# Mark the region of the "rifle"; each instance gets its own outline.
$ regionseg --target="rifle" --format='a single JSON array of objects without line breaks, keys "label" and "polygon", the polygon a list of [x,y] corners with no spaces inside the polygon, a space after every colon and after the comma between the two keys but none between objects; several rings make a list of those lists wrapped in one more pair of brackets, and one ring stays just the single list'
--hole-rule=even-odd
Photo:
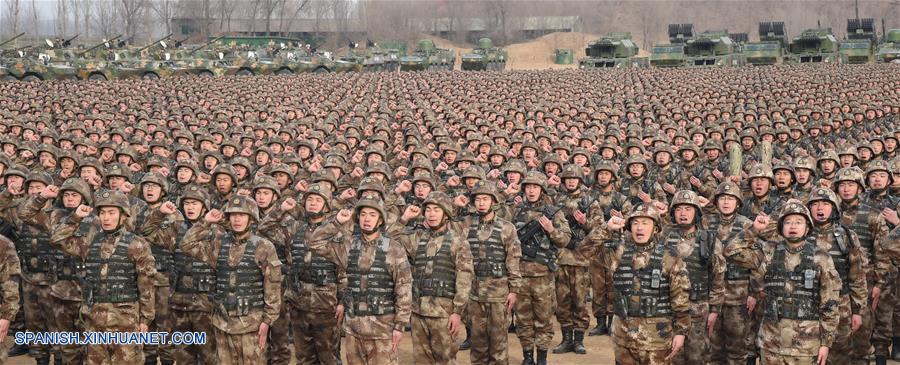
[{"label": "rifle", "polygon": [[[583,226],[575,219],[573,210],[572,214],[567,214],[566,218],[570,227],[572,230],[572,237],[566,248],[572,250],[576,249],[578,245],[584,238]],[[576,209],[586,214],[587,214],[592,204],[596,201],[597,197],[593,197],[590,201],[586,200],[590,196],[586,196],[580,200]]]},{"label": "rifle", "polygon": [[18,34],[13,37],[2,42],[0,42],[0,47],[4,46],[17,39],[26,33],[24,32]]},{"label": "rifle", "polygon": [[123,35],[117,35],[117,36],[108,40],[104,40],[104,41],[89,48],[83,51],[78,54],[79,57],[86,55],[89,52],[100,47],[105,45],[106,43],[110,43],[116,40],[122,36]]},{"label": "rifle", "polygon": [[[544,231],[537,219],[533,219],[520,228],[517,229],[517,235],[520,241],[522,247],[523,257],[533,258],[537,257],[538,249],[550,249],[550,247],[542,247],[542,243],[538,241],[538,234]],[[544,208],[543,215],[551,219],[563,208],[561,207],[549,206]],[[556,270],[552,267],[550,267],[552,272]]]}]

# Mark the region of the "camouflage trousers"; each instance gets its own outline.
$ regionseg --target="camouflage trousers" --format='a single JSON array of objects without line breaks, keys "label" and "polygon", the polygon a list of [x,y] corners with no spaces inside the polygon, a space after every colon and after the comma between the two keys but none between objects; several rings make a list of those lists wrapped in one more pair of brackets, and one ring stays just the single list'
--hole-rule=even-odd
[{"label": "camouflage trousers", "polygon": [[840,302],[838,308],[840,317],[835,338],[829,352],[828,360],[828,364],[838,365],[845,364],[850,364],[851,361],[849,356],[851,348],[850,340],[852,331],[851,324],[851,317],[852,315],[849,295],[841,295]]},{"label": "camouflage trousers", "polygon": [[872,338],[875,354],[887,357],[890,356],[890,351],[893,335],[893,317],[894,311],[897,306],[898,299],[896,283],[883,290],[880,296],[878,305],[875,311],[874,324],[874,328]]},{"label": "camouflage trousers", "polygon": [[429,317],[423,316],[413,313],[411,317],[411,333],[414,363],[419,364],[455,364],[459,345],[456,336],[451,335],[448,326],[449,318],[443,317]]},{"label": "camouflage trousers", "polygon": [[561,266],[559,271],[555,272],[556,297],[557,301],[556,314],[557,320],[560,324],[561,328],[568,329],[573,329],[577,331],[586,331],[590,324],[590,311],[588,307],[588,301],[590,286],[590,280],[588,272],[588,267],[576,266]]},{"label": "camouflage trousers", "polygon": [[399,351],[394,351],[392,347],[392,339],[364,339],[352,336],[348,334],[345,338],[344,347],[346,350],[346,363],[350,365],[399,365]]},{"label": "camouflage trousers", "polygon": [[691,321],[691,325],[686,336],[683,349],[672,360],[672,365],[683,365],[706,364],[708,360],[709,352],[709,340],[707,334],[707,319],[709,311],[709,307],[708,302],[704,301],[690,302]]},{"label": "camouflage trousers", "polygon": [[335,352],[340,340],[339,325],[333,313],[328,313],[304,311],[290,304],[290,317],[293,334],[296,365],[332,365],[336,364]]},{"label": "camouflage trousers", "polygon": [[470,301],[467,307],[467,318],[471,345],[470,356],[472,365],[508,365],[508,336],[507,329],[509,325],[510,318],[504,302],[482,302]]},{"label": "camouflage trousers", "polygon": [[[102,344],[93,345],[86,346],[85,364],[90,365],[143,365],[145,361],[143,350],[141,345]],[[115,310],[111,310],[105,314],[111,318],[120,318],[122,323],[129,323],[130,325],[126,327],[118,326],[112,328],[105,326],[95,326],[89,319],[86,324],[86,331],[91,332],[135,332],[139,331],[137,314],[127,314],[122,311]]]},{"label": "camouflage trousers", "polygon": [[612,315],[612,302],[613,295],[611,274],[608,270],[608,266],[599,258],[591,260],[589,268],[592,294],[592,312],[595,318],[602,318],[606,315]]},{"label": "camouflage trousers", "polygon": [[[25,328],[29,331],[38,332],[55,331],[55,322],[53,319],[52,306],[48,306],[52,299],[49,285],[35,285],[22,279],[23,292],[23,307],[20,307],[24,313]],[[49,359],[51,355],[51,346],[47,345],[41,345],[29,344],[29,356],[36,360]]]},{"label": "camouflage trousers", "polygon": [[649,351],[640,349],[623,347],[616,344],[614,349],[616,365],[670,365],[671,361],[666,358],[670,354],[670,350],[661,350]]},{"label": "camouflage trousers", "polygon": [[[66,300],[55,297],[51,297],[51,306],[54,325],[54,330],[64,332],[79,332],[83,331],[83,323],[79,315],[82,302]],[[84,348],[76,344],[71,344],[67,345],[59,345],[57,354],[61,358],[64,365],[75,364],[82,364],[84,357]]]},{"label": "camouflage trousers", "polygon": [[814,365],[816,361],[816,357],[794,356],[783,355],[764,350],[760,350],[761,354],[760,359],[762,365]]},{"label": "camouflage trousers", "polygon": [[[0,344],[0,364],[6,364],[8,359],[8,352],[14,344],[14,338],[8,335]],[[11,331],[7,333],[12,333]]]},{"label": "camouflage trousers", "polygon": [[[851,364],[868,364],[867,358],[869,354],[872,343],[872,336],[874,331],[875,321],[873,312],[869,306],[869,310],[862,311],[862,324],[858,331],[851,335],[850,350],[849,356],[851,360]],[[873,280],[867,280],[867,292],[872,293],[873,284]]]},{"label": "camouflage trousers", "polygon": [[261,365],[267,363],[265,351],[259,347],[259,337],[257,332],[244,333],[238,334],[229,334],[215,327],[214,331],[216,340],[216,351],[218,364],[225,365]]},{"label": "camouflage trousers", "polygon": [[749,314],[745,305],[734,306],[730,305],[724,305],[714,327],[714,332],[710,339],[710,360],[713,365],[745,365],[749,350],[755,340],[756,336],[752,331],[752,325]]},{"label": "camouflage trousers", "polygon": [[212,325],[212,312],[171,310],[171,313],[174,331],[185,332],[201,332],[206,333],[207,342],[205,344],[183,345],[176,345],[174,349],[174,355],[176,363],[184,364],[212,365],[217,363],[216,355],[215,336],[214,329]]},{"label": "camouflage trousers", "polygon": [[[154,332],[162,332],[171,333],[173,328],[169,302],[171,295],[171,286],[155,286],[155,316],[153,321],[149,327],[149,331]],[[161,345],[144,346],[144,354],[147,359],[157,358],[164,362],[171,362],[175,360],[174,355],[174,348],[170,345],[165,344]]]},{"label": "camouflage trousers", "polygon": [[553,335],[553,326],[552,322],[555,303],[554,275],[547,275],[539,277],[522,277],[523,284],[518,296],[516,306],[516,332],[522,347],[526,349],[535,347],[540,350],[546,350],[550,348]]},{"label": "camouflage trousers", "polygon": [[289,314],[289,310],[287,305],[282,305],[280,314],[276,320],[271,325],[268,333],[269,337],[267,343],[267,357],[270,365],[286,365],[290,364],[291,358],[291,347],[290,332],[291,322]]}]

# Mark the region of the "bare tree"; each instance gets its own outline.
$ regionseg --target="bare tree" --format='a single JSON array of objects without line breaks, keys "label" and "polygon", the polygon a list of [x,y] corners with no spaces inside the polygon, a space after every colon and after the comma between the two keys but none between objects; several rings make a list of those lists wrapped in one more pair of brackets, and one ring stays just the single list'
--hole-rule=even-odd
[{"label": "bare tree", "polygon": [[492,0],[488,2],[488,4],[492,11],[499,27],[500,37],[501,43],[504,45],[508,44],[508,21],[507,17],[510,9],[508,0]]},{"label": "bare tree", "polygon": [[147,6],[147,0],[121,0],[123,21],[124,21],[125,39],[132,38],[136,35],[138,23],[145,13]]},{"label": "bare tree", "polygon": [[11,33],[16,34],[19,32],[20,0],[5,0],[6,6],[3,19],[5,24],[11,24]]},{"label": "bare tree", "polygon": [[88,4],[92,5],[93,11],[96,16],[91,18],[92,22],[90,28],[97,31],[101,37],[110,37],[120,32],[121,30],[121,25],[117,20],[121,15],[119,13],[120,7],[116,6],[108,6],[108,3],[104,2],[85,2]]},{"label": "bare tree", "polygon": [[150,9],[156,14],[158,18],[165,26],[165,34],[172,34],[171,20],[173,13],[173,5],[171,0],[158,0],[150,3]]}]

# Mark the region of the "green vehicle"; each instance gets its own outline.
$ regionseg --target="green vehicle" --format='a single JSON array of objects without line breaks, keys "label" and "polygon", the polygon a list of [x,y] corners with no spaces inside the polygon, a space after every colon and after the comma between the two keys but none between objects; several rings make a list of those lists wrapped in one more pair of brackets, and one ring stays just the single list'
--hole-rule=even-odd
[{"label": "green vehicle", "polygon": [[619,68],[641,68],[650,66],[648,57],[638,57],[639,52],[639,48],[632,40],[632,36],[630,32],[611,32],[597,40],[590,42],[585,50],[586,58],[579,60],[579,68],[584,69]]},{"label": "green vehicle", "polygon": [[851,64],[856,64],[871,63],[875,61],[875,46],[877,43],[877,36],[874,27],[874,20],[870,18],[864,19],[848,19],[847,24],[847,38],[840,43],[840,55],[842,63]]},{"label": "green vehicle", "polygon": [[833,63],[838,62],[840,57],[838,52],[839,42],[832,33],[831,28],[805,29],[800,35],[794,37],[784,58],[784,62],[792,64],[801,63]]},{"label": "green vehicle", "polygon": [[461,67],[462,70],[470,70],[477,71],[481,70],[496,71],[502,71],[505,67],[508,57],[507,52],[503,49],[498,47],[494,47],[491,38],[481,38],[478,42],[478,46],[474,48],[471,53],[462,54]]},{"label": "green vehicle", "polygon": [[376,72],[385,70],[385,60],[380,53],[376,53],[370,52],[370,49],[360,49],[358,43],[351,42],[348,47],[348,54],[338,58],[337,63],[341,63],[339,67],[342,71],[349,72]]},{"label": "green vehicle", "polygon": [[785,35],[785,29],[784,22],[780,21],[774,21],[770,22],[759,22],[759,42],[748,42],[743,45],[743,53],[747,63],[758,66],[779,64],[783,62],[785,49],[787,48],[787,41]]},{"label": "green vehicle", "polygon": [[886,34],[882,41],[879,45],[875,57],[876,61],[880,63],[900,63],[900,29],[890,29]]},{"label": "green vehicle", "polygon": [[[6,67],[7,61],[2,52],[0,52],[0,81],[8,82],[11,81],[16,81],[17,79],[10,74]],[[0,42],[0,48],[14,41],[26,33],[23,32],[9,39]]]},{"label": "green vehicle", "polygon": [[437,48],[431,40],[426,39],[418,41],[418,49],[414,51],[412,55],[401,57],[400,62],[400,71],[451,71],[455,65],[455,54],[452,50]]},{"label": "green vehicle", "polygon": [[670,24],[668,27],[668,32],[670,43],[654,45],[651,49],[651,54],[649,62],[652,67],[680,67],[685,65],[686,59],[685,43],[694,36],[692,24]]},{"label": "green vehicle", "polygon": [[684,48],[685,58],[685,66],[740,66],[746,63],[744,56],[740,52],[740,46],[731,39],[727,30],[721,31],[707,31],[702,33],[691,39],[686,39]]},{"label": "green vehicle", "polygon": [[368,40],[366,50],[371,57],[380,57],[383,61],[384,64],[383,69],[389,72],[397,71],[400,67],[400,58],[406,55],[406,44],[401,42],[395,42],[393,41],[377,43]]}]

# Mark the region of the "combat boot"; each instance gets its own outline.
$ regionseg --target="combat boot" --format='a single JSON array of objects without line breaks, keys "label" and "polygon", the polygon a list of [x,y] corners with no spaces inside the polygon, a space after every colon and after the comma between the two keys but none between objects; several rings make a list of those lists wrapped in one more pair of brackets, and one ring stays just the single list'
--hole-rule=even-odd
[{"label": "combat boot", "polygon": [[15,357],[24,355],[28,354],[29,350],[28,346],[26,345],[15,345],[9,349],[8,353],[8,357]]},{"label": "combat boot", "polygon": [[887,359],[885,356],[877,355],[875,357],[875,365],[887,365]]},{"label": "combat boot", "polygon": [[554,354],[562,354],[574,351],[573,334],[573,330],[565,327],[562,331],[562,341],[553,351]]},{"label": "combat boot", "polygon": [[145,358],[145,365],[157,365],[157,356],[148,356],[146,357]]},{"label": "combat boot", "polygon": [[50,361],[50,359],[48,358],[42,358],[38,359],[35,359],[35,361],[36,365],[49,365]]},{"label": "combat boot", "polygon": [[548,354],[547,350],[539,350],[541,349],[537,350],[537,360],[535,364],[536,365],[547,365],[547,360]]},{"label": "combat boot", "polygon": [[573,337],[573,349],[576,354],[586,354],[586,349],[583,344],[584,336],[584,331],[579,331],[575,330]]},{"label": "combat boot", "polygon": [[891,355],[893,360],[896,361],[900,361],[900,337],[894,337],[892,342],[892,346]]},{"label": "combat boot", "polygon": [[459,351],[465,351],[470,349],[471,348],[470,335],[471,331],[469,327],[466,327],[466,337],[464,341],[460,344]]},{"label": "combat boot", "polygon": [[607,317],[605,315],[601,317],[597,317],[597,325],[587,334],[590,336],[600,336],[608,334],[609,329],[607,325]]},{"label": "combat boot", "polygon": [[523,360],[521,364],[522,365],[535,365],[534,358],[534,349],[532,348],[523,348]]},{"label": "combat boot", "polygon": [[756,365],[757,359],[756,357],[748,357],[747,360],[746,364],[749,365]]}]

